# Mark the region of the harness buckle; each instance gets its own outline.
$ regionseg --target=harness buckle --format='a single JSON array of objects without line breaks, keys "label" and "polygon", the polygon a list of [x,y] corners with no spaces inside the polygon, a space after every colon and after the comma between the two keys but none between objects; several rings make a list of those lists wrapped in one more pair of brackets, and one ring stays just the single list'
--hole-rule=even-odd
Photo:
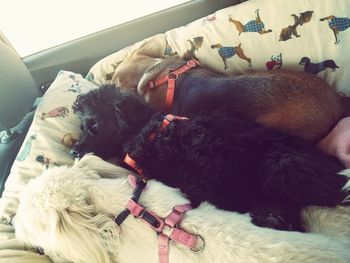
[{"label": "harness buckle", "polygon": [[137,217],[136,215],[135,218],[138,219],[142,219],[152,226],[153,228],[158,229],[160,228],[162,224],[156,216],[149,212],[144,208]]},{"label": "harness buckle", "polygon": [[136,181],[136,186],[140,185],[138,186],[141,187],[143,190],[147,184],[147,179],[145,178],[137,178]]}]

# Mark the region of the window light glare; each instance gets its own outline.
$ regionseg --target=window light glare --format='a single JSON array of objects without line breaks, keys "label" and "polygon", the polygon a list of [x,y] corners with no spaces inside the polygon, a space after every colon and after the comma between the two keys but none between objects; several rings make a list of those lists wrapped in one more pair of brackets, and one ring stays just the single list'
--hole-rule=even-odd
[{"label": "window light glare", "polygon": [[55,1],[41,0],[8,0],[2,3],[2,11],[0,17],[0,29],[5,35],[16,49],[20,56],[24,57],[44,49],[64,43],[134,19],[189,1],[190,0],[128,0],[124,1],[112,0],[102,0],[96,1],[76,0],[72,1],[66,0]]}]

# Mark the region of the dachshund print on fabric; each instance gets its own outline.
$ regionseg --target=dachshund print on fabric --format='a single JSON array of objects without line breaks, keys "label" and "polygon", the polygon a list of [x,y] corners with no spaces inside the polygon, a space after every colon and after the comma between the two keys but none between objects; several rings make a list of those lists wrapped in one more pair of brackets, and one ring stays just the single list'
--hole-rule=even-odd
[{"label": "dachshund print on fabric", "polygon": [[243,32],[256,32],[262,34],[269,33],[273,31],[270,29],[266,30],[264,24],[261,20],[259,14],[259,9],[258,9],[256,10],[255,11],[256,16],[255,20],[252,20],[248,22],[244,25],[240,22],[236,20],[233,19],[232,16],[229,16],[229,22],[232,22],[235,26],[239,33],[239,35]]},{"label": "dachshund print on fabric", "polygon": [[67,107],[65,107],[61,106],[63,107],[58,107],[48,112],[43,112],[41,115],[41,119],[43,119],[43,120],[47,118],[61,117],[64,118],[67,116],[68,116],[69,110]]},{"label": "dachshund print on fabric", "polygon": [[312,17],[313,11],[306,11],[302,13],[301,12],[299,18],[297,15],[293,14],[290,16],[293,16],[294,20],[294,24],[282,29],[280,35],[279,41],[286,41],[292,38],[292,34],[293,35],[297,38],[301,36],[297,33],[297,28],[298,26],[302,26],[305,23],[311,22],[310,21]]},{"label": "dachshund print on fabric", "polygon": [[187,40],[190,44],[190,49],[189,49],[184,53],[183,58],[183,59],[187,61],[193,59],[199,60],[195,54],[195,51],[202,47],[203,42],[203,38],[201,35],[200,37],[196,37],[191,40]]},{"label": "dachshund print on fabric", "polygon": [[279,53],[281,54],[271,56],[271,60],[267,62],[266,63],[266,67],[268,70],[272,70],[276,65],[277,69],[280,69],[281,68],[283,63],[282,58],[282,53]]},{"label": "dachshund print on fabric", "polygon": [[304,65],[304,71],[309,73],[316,74],[328,68],[332,69],[333,73],[336,69],[340,67],[332,60],[331,59],[323,61],[319,63],[311,63],[311,62],[310,58],[306,57],[304,57],[300,60],[299,65]]},{"label": "dachshund print on fabric", "polygon": [[350,27],[350,18],[342,18],[332,15],[320,19],[320,21],[324,21],[327,20],[328,22],[329,28],[333,31],[335,38],[335,44],[338,44],[340,41],[338,37],[338,35],[340,31],[344,31]]},{"label": "dachshund print on fabric", "polygon": [[251,58],[245,56],[243,49],[241,48],[241,44],[238,44],[240,45],[234,47],[230,46],[223,46],[220,44],[215,44],[210,46],[213,49],[218,49],[218,53],[219,55],[222,59],[224,64],[224,68],[225,70],[228,68],[227,63],[227,59],[232,57],[237,54],[238,57],[247,61],[250,67],[251,65]]}]

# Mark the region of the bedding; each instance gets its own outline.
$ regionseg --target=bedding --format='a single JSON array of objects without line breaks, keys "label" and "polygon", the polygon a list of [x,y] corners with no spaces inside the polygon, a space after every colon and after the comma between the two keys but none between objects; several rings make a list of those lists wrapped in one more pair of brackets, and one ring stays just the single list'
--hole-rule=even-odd
[{"label": "bedding", "polygon": [[350,15],[349,0],[322,0],[322,4],[316,0],[295,0],[291,1],[271,0],[252,0],[241,4],[223,9],[186,25],[146,39],[108,56],[94,65],[85,78],[72,72],[62,71],[58,73],[57,77],[45,94],[36,111],[32,125],[14,163],[0,202],[0,262],[49,262],[47,258],[38,254],[34,248],[29,248],[15,239],[13,229],[10,222],[17,209],[19,193],[30,179],[39,175],[47,166],[73,163],[68,149],[79,135],[79,122],[72,112],[71,106],[77,95],[88,91],[104,84],[112,83],[116,69],[130,53],[141,50],[155,57],[179,55],[185,59],[195,58],[205,67],[227,75],[241,74],[253,70],[276,70],[283,68],[302,70],[315,74],[345,94],[350,95],[348,85],[350,81],[349,53],[350,33],[349,23]]},{"label": "bedding", "polygon": [[88,74],[87,79],[99,85],[112,83],[114,73],[121,62],[133,52],[140,50],[147,44],[150,48],[145,51],[147,55],[157,57],[177,55],[187,60],[193,58],[198,59],[202,66],[227,75],[242,74],[254,70],[276,70],[283,68],[305,71],[323,78],[330,84],[345,94],[350,95],[349,85],[350,81],[350,68],[347,63],[350,58],[348,47],[350,40],[350,6],[348,0],[322,0],[322,4],[315,0],[295,0],[291,1],[271,0],[251,0],[238,5],[219,10],[213,14],[183,26],[149,38],[126,48],[103,59],[93,66]]},{"label": "bedding", "polygon": [[[15,238],[14,231],[10,223],[13,216],[16,212],[18,201],[18,195],[28,181],[32,178],[39,175],[45,169],[50,166],[54,166],[64,164],[71,164],[73,161],[69,153],[70,147],[79,135],[79,122],[76,116],[74,115],[71,107],[77,96],[90,90],[97,88],[94,84],[84,79],[81,75],[66,71],[60,71],[54,81],[41,100],[35,113],[33,122],[29,130],[22,146],[17,156],[5,185],[5,190],[0,201],[0,262],[49,262],[47,258],[38,254],[34,248],[31,248],[20,242]],[[24,253],[27,249],[29,253]]]}]

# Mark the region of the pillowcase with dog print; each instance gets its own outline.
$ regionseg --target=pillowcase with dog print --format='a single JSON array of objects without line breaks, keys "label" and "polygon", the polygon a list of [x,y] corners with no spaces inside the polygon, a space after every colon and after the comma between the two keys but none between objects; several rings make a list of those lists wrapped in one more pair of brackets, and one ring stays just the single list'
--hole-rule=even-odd
[{"label": "pillowcase with dog print", "polygon": [[80,135],[80,122],[73,113],[72,105],[78,95],[98,87],[94,84],[84,79],[81,75],[66,71],[60,71],[54,81],[44,95],[38,106],[31,126],[13,165],[9,176],[6,183],[4,192],[0,201],[0,222],[5,223],[10,223],[13,216],[16,212],[19,193],[27,182],[31,179],[41,174],[44,169],[50,166],[54,166],[73,163],[73,159],[69,153],[70,147]]}]

